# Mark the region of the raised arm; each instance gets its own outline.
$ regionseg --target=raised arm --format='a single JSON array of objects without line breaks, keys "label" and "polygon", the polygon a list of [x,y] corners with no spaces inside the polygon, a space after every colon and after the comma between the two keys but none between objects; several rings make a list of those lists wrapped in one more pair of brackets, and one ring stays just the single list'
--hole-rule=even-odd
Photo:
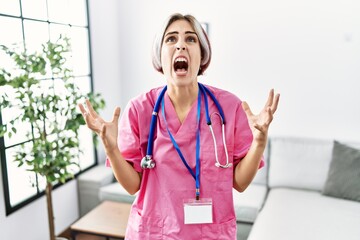
[{"label": "raised arm", "polygon": [[234,175],[233,184],[235,189],[241,192],[245,190],[251,182],[255,175],[259,167],[259,165],[267,143],[268,133],[269,126],[273,119],[273,116],[277,108],[279,101],[280,94],[274,94],[274,90],[272,89],[269,94],[267,101],[264,107],[258,115],[253,114],[250,108],[246,102],[242,102],[242,106],[247,116],[248,120],[253,136],[253,140],[250,148],[248,152],[245,157],[241,160],[234,170]]},{"label": "raised arm", "polygon": [[94,110],[90,102],[86,100],[86,110],[83,104],[78,104],[80,110],[85,120],[87,127],[96,133],[100,138],[103,144],[106,153],[111,163],[114,174],[118,182],[131,194],[135,194],[140,188],[141,176],[138,172],[136,172],[132,165],[124,159],[118,147],[117,141],[118,135],[118,123],[121,109],[119,107],[115,108],[112,120],[108,122],[103,120]]}]

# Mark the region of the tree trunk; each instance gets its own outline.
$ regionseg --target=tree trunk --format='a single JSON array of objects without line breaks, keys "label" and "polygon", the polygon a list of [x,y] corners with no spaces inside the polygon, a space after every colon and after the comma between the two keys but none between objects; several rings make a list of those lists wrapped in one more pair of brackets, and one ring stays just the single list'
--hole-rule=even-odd
[{"label": "tree trunk", "polygon": [[47,207],[48,211],[48,218],[49,226],[50,240],[55,240],[55,236],[54,221],[53,209],[52,200],[52,185],[51,183],[47,183],[46,190]]}]

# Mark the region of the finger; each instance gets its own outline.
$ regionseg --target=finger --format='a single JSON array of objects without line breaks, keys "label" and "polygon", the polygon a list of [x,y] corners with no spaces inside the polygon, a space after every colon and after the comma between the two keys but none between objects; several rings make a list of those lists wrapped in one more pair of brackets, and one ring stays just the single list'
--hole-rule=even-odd
[{"label": "finger", "polygon": [[89,113],[85,108],[83,105],[84,104],[78,104],[78,108],[79,107],[84,119],[86,124],[89,129],[93,130],[96,134],[100,134],[100,131],[90,118],[91,117]]},{"label": "finger", "polygon": [[78,106],[82,114],[84,119],[85,119],[85,121],[89,127],[90,127],[88,123],[89,116],[89,112],[87,111],[83,105],[84,104],[78,104]]},{"label": "finger", "polygon": [[84,104],[78,104],[78,108],[79,107],[84,119],[86,124],[89,128],[97,133],[98,133],[98,129],[96,129],[96,127],[92,122],[90,118],[91,117],[89,113],[85,108],[83,105]]},{"label": "finger", "polygon": [[253,114],[248,104],[246,103],[248,102],[243,101],[242,103],[242,107],[248,117],[254,116],[253,115]]},{"label": "finger", "polygon": [[98,116],[94,109],[93,108],[89,100],[90,99],[86,99],[86,104],[90,114],[93,118],[98,118]]},{"label": "finger", "polygon": [[272,106],[274,97],[274,89],[271,89],[269,93],[269,95],[266,103],[264,107],[264,108],[268,108],[266,107]]},{"label": "finger", "polygon": [[267,119],[264,124],[268,127],[272,121],[273,119],[273,115],[271,107],[268,107],[266,111],[267,115]]},{"label": "finger", "polygon": [[271,107],[271,112],[274,113],[275,113],[275,112],[277,109],[280,97],[280,94],[276,94],[275,99]]},{"label": "finger", "polygon": [[87,111],[86,110],[83,105],[84,104],[79,103],[78,106],[82,114],[82,116],[83,114],[85,118],[85,116]]},{"label": "finger", "polygon": [[121,110],[120,107],[116,107],[114,111],[112,122],[115,123],[117,123],[120,115]]}]

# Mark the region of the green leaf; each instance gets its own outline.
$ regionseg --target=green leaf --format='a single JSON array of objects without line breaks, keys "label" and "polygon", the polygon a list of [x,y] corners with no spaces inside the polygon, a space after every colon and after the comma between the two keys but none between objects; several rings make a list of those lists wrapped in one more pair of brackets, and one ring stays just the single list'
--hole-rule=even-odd
[{"label": "green leaf", "polygon": [[[46,181],[51,183],[58,182],[64,182],[69,178],[74,177],[70,171],[69,166],[74,165],[80,167],[76,162],[82,150],[80,147],[78,135],[79,127],[86,123],[77,108],[77,103],[84,100],[85,98],[89,98],[95,109],[97,111],[105,106],[105,102],[101,95],[93,93],[87,94],[82,93],[74,81],[71,70],[66,67],[66,60],[71,50],[70,42],[68,38],[60,37],[57,41],[44,43],[42,52],[38,53],[34,52],[22,52],[17,49],[14,50],[4,46],[0,48],[11,57],[16,65],[16,76],[13,76],[4,70],[0,68],[0,86],[10,86],[15,93],[14,98],[9,99],[5,94],[1,94],[0,98],[1,102],[0,106],[0,110],[9,107],[15,107],[20,110],[20,114],[6,124],[9,125],[0,125],[0,135],[8,134],[10,138],[17,133],[18,123],[26,121],[31,123],[32,132],[26,133],[33,141],[29,144],[19,145],[19,149],[16,153],[16,165],[21,166],[26,165],[27,170],[46,177]],[[65,91],[61,94],[56,94],[53,85],[48,86],[44,92],[44,80],[40,81],[34,77],[40,74],[52,75],[55,78],[62,80]]]},{"label": "green leaf", "polygon": [[21,167],[24,163],[25,162],[19,161],[18,165],[17,166],[17,167]]},{"label": "green leaf", "polygon": [[7,130],[7,125],[0,125],[0,137],[4,136],[6,134]]},{"label": "green leaf", "polygon": [[5,75],[0,72],[0,86],[3,86],[7,84],[7,79],[6,81]]}]

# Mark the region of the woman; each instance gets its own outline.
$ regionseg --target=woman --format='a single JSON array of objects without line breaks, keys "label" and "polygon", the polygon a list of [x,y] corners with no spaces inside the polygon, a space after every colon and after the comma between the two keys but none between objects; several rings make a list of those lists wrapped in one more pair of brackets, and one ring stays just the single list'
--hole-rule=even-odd
[{"label": "woman", "polygon": [[[268,128],[278,105],[279,97],[271,89],[265,108],[257,115],[253,114],[246,103],[241,101],[234,95],[226,91],[197,83],[197,76],[202,74],[208,67],[211,59],[211,50],[208,38],[198,21],[191,15],[174,14],[170,16],[154,44],[153,61],[155,69],[163,73],[167,83],[165,87],[156,88],[130,101],[123,114],[118,128],[120,108],[116,108],[111,122],[104,121],[92,108],[88,100],[87,109],[79,105],[88,127],[97,133],[101,138],[116,178],[121,185],[131,194],[138,192],[131,211],[125,239],[236,239],[236,221],[233,204],[232,188],[243,192],[251,182],[259,167],[263,166],[262,157],[267,141]],[[150,125],[155,126],[149,140]],[[210,120],[212,131],[208,130]],[[222,129],[222,120],[226,122]],[[151,125],[151,118],[155,119]],[[156,104],[158,109],[153,110]]]}]

